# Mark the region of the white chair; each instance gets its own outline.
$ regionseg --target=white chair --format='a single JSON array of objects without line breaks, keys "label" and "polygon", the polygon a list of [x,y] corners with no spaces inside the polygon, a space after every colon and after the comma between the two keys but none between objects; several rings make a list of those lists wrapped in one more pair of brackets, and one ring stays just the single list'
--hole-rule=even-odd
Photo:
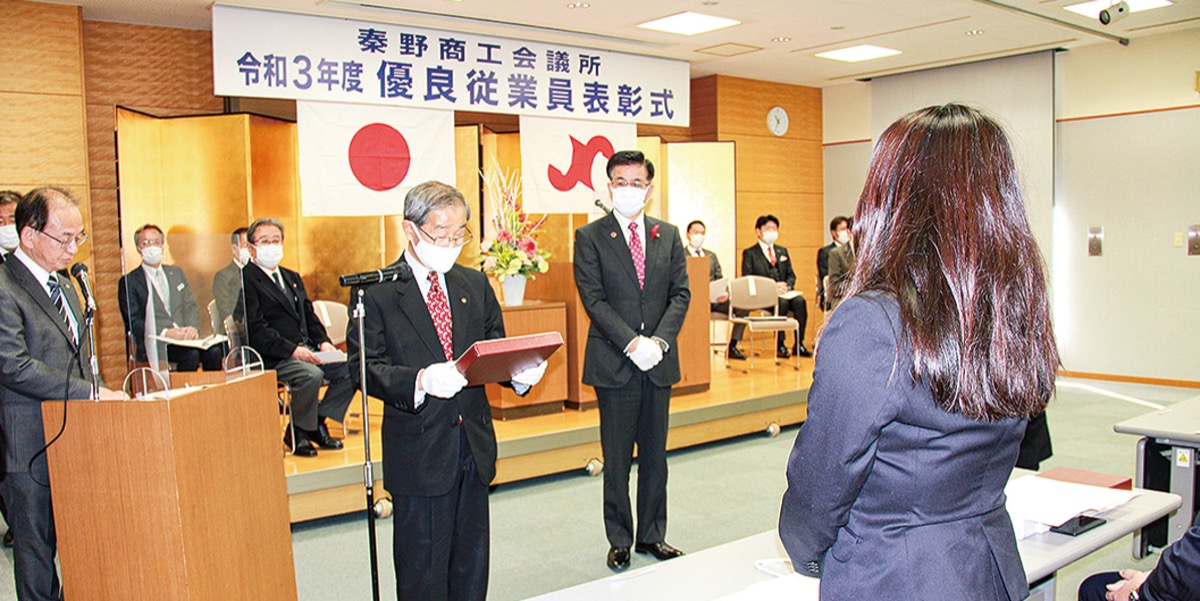
[{"label": "white chair", "polygon": [[[731,328],[735,325],[744,325],[749,332],[751,341],[755,332],[780,332],[793,331],[799,341],[799,323],[796,319],[778,315],[778,295],[776,283],[773,279],[760,276],[744,276],[732,280],[729,287],[730,305],[727,318]],[[769,315],[757,316],[752,313],[745,317],[735,316],[735,312],[771,311]],[[750,348],[749,365],[745,372],[753,368],[755,352]],[[775,363],[779,366],[778,345],[772,345],[776,348]],[[799,371],[799,358],[797,354],[794,369]],[[725,362],[725,367],[730,368],[729,359],[727,354]]]},{"label": "white chair", "polygon": [[333,345],[340,346],[345,343],[349,322],[348,307],[344,304],[332,301],[317,300],[313,302],[314,311],[324,326]]},{"label": "white chair", "polygon": [[210,320],[211,330],[213,334],[219,334],[223,333],[222,323],[218,315],[215,298],[207,303],[207,310]]}]

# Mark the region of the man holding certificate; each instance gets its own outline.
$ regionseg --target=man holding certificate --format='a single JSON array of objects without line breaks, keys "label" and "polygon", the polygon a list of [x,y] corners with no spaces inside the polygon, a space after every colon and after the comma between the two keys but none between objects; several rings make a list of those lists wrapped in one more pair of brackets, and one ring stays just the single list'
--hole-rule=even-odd
[{"label": "man holding certificate", "polygon": [[[372,286],[364,293],[364,347],[359,350],[357,324],[352,321],[348,337],[351,371],[357,379],[360,359],[366,362],[367,393],[385,402],[382,426],[384,486],[392,494],[394,506],[394,560],[399,600],[480,600],[486,598],[489,539],[488,486],[496,474],[497,445],[488,402],[483,385],[469,386],[453,361],[478,341],[505,337],[501,308],[484,273],[455,264],[461,250],[473,237],[468,228],[469,210],[461,193],[453,187],[433,180],[414,187],[405,197],[403,229],[409,245],[399,260],[410,265],[413,277]],[[543,362],[513,375],[509,384],[522,396],[542,378],[547,364]]]}]

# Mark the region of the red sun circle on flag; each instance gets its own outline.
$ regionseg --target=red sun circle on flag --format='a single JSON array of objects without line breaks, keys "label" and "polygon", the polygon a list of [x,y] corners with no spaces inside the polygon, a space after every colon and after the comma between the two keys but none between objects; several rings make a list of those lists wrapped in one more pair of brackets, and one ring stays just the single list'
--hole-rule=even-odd
[{"label": "red sun circle on flag", "polygon": [[411,157],[408,144],[403,135],[391,126],[380,123],[373,123],[360,128],[354,135],[349,145],[348,158],[351,170],[358,181],[364,186],[375,191],[386,191],[394,188],[402,182],[408,173],[411,163]]}]

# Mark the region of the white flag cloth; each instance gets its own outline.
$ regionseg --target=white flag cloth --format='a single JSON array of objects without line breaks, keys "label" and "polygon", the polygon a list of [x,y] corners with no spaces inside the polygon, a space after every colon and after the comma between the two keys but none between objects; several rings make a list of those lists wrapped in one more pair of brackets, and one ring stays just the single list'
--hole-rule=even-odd
[{"label": "white flag cloth", "polygon": [[302,212],[304,216],[357,216],[402,214],[404,197],[408,190],[428,180],[437,180],[454,186],[456,178],[453,111],[307,101],[299,100],[297,106]]},{"label": "white flag cloth", "polygon": [[601,199],[606,206],[611,204],[606,187],[607,182],[606,163],[615,151],[637,149],[637,135],[636,124],[535,117],[521,115],[520,120],[520,140],[522,163],[523,209],[530,213],[589,213],[595,211],[595,199]]}]

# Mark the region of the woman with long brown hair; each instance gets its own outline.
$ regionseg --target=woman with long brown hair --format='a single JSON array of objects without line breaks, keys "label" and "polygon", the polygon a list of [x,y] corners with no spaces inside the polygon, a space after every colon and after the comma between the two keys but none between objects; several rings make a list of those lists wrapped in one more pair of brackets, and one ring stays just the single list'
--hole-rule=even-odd
[{"label": "woman with long brown hair", "polygon": [[790,458],[778,531],[797,571],[821,577],[821,599],[1024,599],[1029,592],[1003,495],[1029,417],[1041,413],[1053,392],[1058,356],[1052,330],[1043,264],[1026,219],[1019,177],[1005,133],[995,121],[975,109],[956,103],[910,112],[888,128],[877,143],[855,217],[856,266],[843,300],[822,332],[808,404],[808,419],[800,430]]}]

